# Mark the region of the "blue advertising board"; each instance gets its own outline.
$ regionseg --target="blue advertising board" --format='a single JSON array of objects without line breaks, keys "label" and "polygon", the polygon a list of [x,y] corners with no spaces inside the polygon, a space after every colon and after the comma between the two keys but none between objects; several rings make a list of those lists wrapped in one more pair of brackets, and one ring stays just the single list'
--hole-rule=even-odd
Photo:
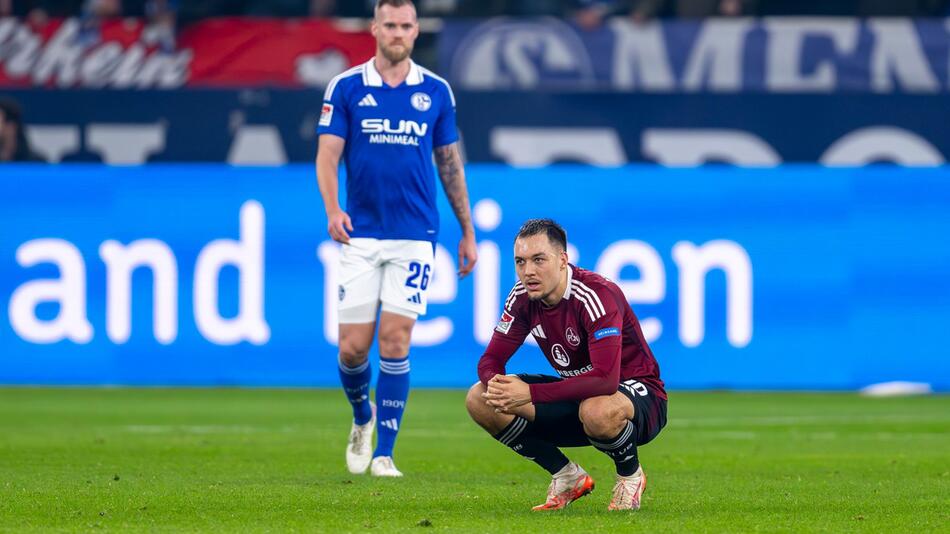
[{"label": "blue advertising board", "polygon": [[[642,323],[670,388],[848,389],[891,380],[923,381],[950,391],[950,367],[943,333],[950,319],[950,170],[872,166],[854,170],[789,165],[772,169],[703,168],[674,170],[648,166],[603,169],[566,165],[524,171],[497,165],[470,165],[468,174],[481,257],[474,275],[457,281],[454,254],[459,233],[445,198],[439,198],[443,217],[428,314],[417,324],[411,353],[414,385],[464,387],[475,381],[475,366],[499,315],[500,303],[514,282],[511,240],[523,220],[533,217],[554,217],[568,230],[571,257],[578,265],[600,271],[620,284]],[[5,166],[0,180],[0,384],[69,384],[331,386],[336,384],[335,314],[337,245],[329,241],[312,167],[246,168],[210,165],[164,165],[119,167],[75,166]],[[509,369],[543,371],[546,365],[536,347],[524,346]]]},{"label": "blue advertising board", "polygon": [[926,95],[779,95],[757,94],[727,95],[661,95],[612,92],[596,93],[512,93],[466,92],[457,112],[467,154],[475,161],[497,161],[519,166],[539,166],[562,161],[614,166],[636,161],[648,161],[673,166],[692,166],[715,162],[768,168],[786,162],[815,162],[831,166],[858,166],[878,162],[891,162],[914,166],[942,165],[950,154],[950,107],[946,96]]},{"label": "blue advertising board", "polygon": [[[808,94],[651,94],[615,92],[495,92],[457,91],[457,115],[465,156],[472,162],[502,162],[517,166],[536,166],[565,161],[615,166],[633,162],[655,162],[673,166],[692,166],[707,162],[726,162],[737,165],[774,166],[786,162],[816,162],[828,165],[859,165],[882,160],[917,166],[942,165],[950,155],[950,110],[946,95]],[[323,95],[314,90],[210,90],[206,91],[10,91],[24,105],[28,136],[35,150],[52,162],[100,162],[114,164],[193,162],[225,162],[236,165],[266,165],[313,161],[317,148],[315,130]]]}]

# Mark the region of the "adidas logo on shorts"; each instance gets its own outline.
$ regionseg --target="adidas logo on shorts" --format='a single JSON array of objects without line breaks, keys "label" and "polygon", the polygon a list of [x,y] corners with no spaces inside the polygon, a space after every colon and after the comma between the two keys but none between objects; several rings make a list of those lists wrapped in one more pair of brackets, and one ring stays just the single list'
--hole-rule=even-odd
[{"label": "adidas logo on shorts", "polygon": [[415,303],[416,304],[420,304],[422,303],[421,294],[417,292],[413,295],[411,297],[407,298],[407,302]]}]

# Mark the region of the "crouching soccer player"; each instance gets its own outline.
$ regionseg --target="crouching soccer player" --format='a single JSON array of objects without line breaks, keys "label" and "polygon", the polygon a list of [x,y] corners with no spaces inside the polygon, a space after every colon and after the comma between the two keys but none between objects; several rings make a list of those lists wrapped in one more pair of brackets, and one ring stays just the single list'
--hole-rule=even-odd
[{"label": "crouching soccer player", "polygon": [[[652,441],[666,424],[667,399],[657,363],[643,336],[639,323],[618,286],[604,277],[568,263],[565,231],[551,219],[535,219],[525,222],[515,239],[514,252],[518,281],[509,294],[493,337],[478,364],[479,381],[469,391],[466,402],[471,418],[499,441],[553,474],[546,501],[534,510],[558,510],[592,491],[595,483],[586,471],[565,456],[558,448],[593,445],[615,461],[617,475],[609,510],[637,510],[647,481],[638,459],[637,447]],[[505,364],[531,333],[558,376],[534,375],[505,375]]]}]

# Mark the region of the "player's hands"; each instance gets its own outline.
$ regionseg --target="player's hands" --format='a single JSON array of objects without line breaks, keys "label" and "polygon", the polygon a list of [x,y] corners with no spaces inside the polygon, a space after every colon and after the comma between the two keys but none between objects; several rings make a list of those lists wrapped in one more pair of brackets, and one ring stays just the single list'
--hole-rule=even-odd
[{"label": "player's hands", "polygon": [[457,273],[460,278],[464,278],[473,270],[477,260],[477,247],[474,234],[464,234],[459,243],[458,252],[458,264],[459,268]]},{"label": "player's hands", "polygon": [[352,223],[348,214],[341,210],[328,215],[328,232],[333,240],[348,245],[350,237],[346,230],[353,231]]},{"label": "player's hands", "polygon": [[498,374],[488,381],[486,392],[482,394],[488,405],[494,408],[496,413],[510,413],[513,409],[531,402],[530,390],[529,385],[514,375],[502,375]]}]

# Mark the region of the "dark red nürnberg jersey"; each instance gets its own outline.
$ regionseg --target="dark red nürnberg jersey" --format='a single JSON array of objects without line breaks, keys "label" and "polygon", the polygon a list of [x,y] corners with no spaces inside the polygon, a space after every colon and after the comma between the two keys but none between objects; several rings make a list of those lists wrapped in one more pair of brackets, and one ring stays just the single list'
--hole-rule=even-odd
[{"label": "dark red n\u00fcrnberg jersey", "polygon": [[567,287],[563,298],[556,306],[548,308],[540,300],[530,301],[522,282],[516,283],[506,299],[503,312],[492,338],[478,365],[478,376],[486,384],[495,374],[505,374],[505,364],[523,343],[529,333],[533,335],[549,363],[564,381],[530,385],[532,402],[540,403],[582,399],[616,393],[620,381],[636,380],[650,386],[660,398],[667,399],[659,372],[659,367],[642,333],[638,320],[618,285],[596,273],[569,264]]}]

